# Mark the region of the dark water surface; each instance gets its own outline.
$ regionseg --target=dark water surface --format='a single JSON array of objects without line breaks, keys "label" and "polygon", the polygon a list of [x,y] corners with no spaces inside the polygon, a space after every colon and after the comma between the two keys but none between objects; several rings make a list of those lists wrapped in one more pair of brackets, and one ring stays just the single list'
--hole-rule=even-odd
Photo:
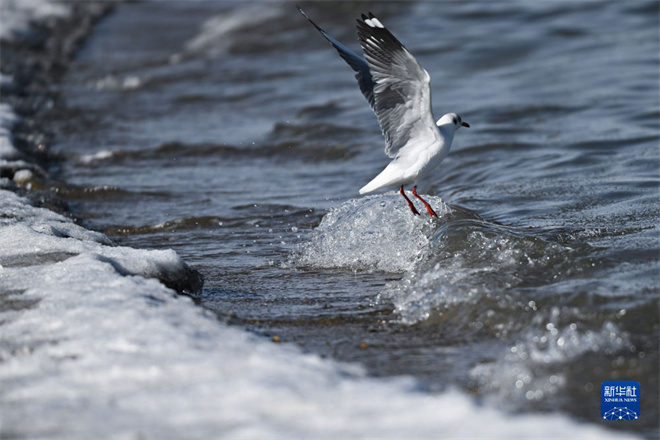
[{"label": "dark water surface", "polygon": [[438,220],[413,216],[396,192],[358,198],[357,191],[387,164],[381,133],[348,68],[290,3],[148,2],[123,4],[99,25],[65,78],[55,149],[69,158],[60,172],[67,184],[58,189],[89,227],[103,231],[123,245],[173,249],[205,275],[205,290],[194,299],[221,319],[334,358],[362,363],[374,376],[413,374],[430,393],[457,386],[514,412],[559,411],[599,424],[600,384],[606,380],[638,380],[642,388],[642,418],[636,423],[606,425],[654,437],[658,426],[659,139],[659,30],[657,2],[331,2],[301,5],[325,29],[357,50],[354,17],[372,10],[408,48],[431,74],[436,117],[455,110],[472,126],[457,133],[451,154],[420,187],[441,215]]}]

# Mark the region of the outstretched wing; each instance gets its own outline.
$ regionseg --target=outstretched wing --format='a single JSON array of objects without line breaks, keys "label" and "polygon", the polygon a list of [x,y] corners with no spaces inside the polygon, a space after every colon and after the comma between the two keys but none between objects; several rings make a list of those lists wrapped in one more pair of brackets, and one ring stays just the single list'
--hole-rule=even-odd
[{"label": "outstretched wing", "polygon": [[374,87],[375,83],[370,72],[369,66],[366,60],[345,46],[326,32],[306,15],[299,6],[298,9],[301,13],[333,46],[337,50],[339,54],[356,73],[355,75],[360,89],[375,113]]},{"label": "outstretched wing", "polygon": [[375,85],[373,89],[374,101],[372,107],[377,117],[386,141],[385,153],[392,158],[412,139],[422,139],[427,137],[431,143],[438,135],[431,108],[430,77],[413,56],[382,24],[372,13],[368,17],[363,15],[357,26],[359,39]]}]

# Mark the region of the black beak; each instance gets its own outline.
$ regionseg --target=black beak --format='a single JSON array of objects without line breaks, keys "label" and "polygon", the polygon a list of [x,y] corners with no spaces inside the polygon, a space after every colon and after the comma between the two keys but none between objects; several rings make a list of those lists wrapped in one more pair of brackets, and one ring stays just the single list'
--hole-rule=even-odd
[{"label": "black beak", "polygon": [[469,128],[470,126],[468,123],[464,122],[463,122],[460,124],[464,127],[465,127]]}]

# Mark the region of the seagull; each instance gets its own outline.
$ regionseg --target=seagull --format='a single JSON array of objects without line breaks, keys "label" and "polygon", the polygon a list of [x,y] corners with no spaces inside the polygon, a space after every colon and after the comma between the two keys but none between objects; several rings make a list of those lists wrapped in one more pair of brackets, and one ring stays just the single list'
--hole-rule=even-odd
[{"label": "seagull", "polygon": [[357,31],[364,58],[360,56],[331,36],[308,17],[302,9],[298,8],[302,15],[329,41],[339,54],[354,71],[360,89],[376,116],[385,138],[385,152],[392,160],[381,173],[359,190],[359,194],[366,194],[389,186],[399,187],[399,192],[405,199],[414,215],[420,214],[404,191],[404,185],[414,184],[412,194],[422,202],[431,217],[438,217],[431,205],[417,193],[417,182],[439,165],[449,152],[455,132],[461,127],[470,127],[457,113],[447,113],[435,123],[431,107],[430,76],[414,57],[392,33],[371,13],[357,20]]}]

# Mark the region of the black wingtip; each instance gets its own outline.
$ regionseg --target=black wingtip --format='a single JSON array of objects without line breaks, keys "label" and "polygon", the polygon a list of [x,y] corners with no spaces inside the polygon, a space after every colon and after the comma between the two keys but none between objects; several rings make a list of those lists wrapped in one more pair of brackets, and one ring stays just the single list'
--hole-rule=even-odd
[{"label": "black wingtip", "polygon": [[327,39],[328,38],[325,31],[310,18],[309,18],[299,5],[295,4],[301,14]]},{"label": "black wingtip", "polygon": [[374,13],[369,12],[369,19],[372,19],[376,17],[372,14]]}]

